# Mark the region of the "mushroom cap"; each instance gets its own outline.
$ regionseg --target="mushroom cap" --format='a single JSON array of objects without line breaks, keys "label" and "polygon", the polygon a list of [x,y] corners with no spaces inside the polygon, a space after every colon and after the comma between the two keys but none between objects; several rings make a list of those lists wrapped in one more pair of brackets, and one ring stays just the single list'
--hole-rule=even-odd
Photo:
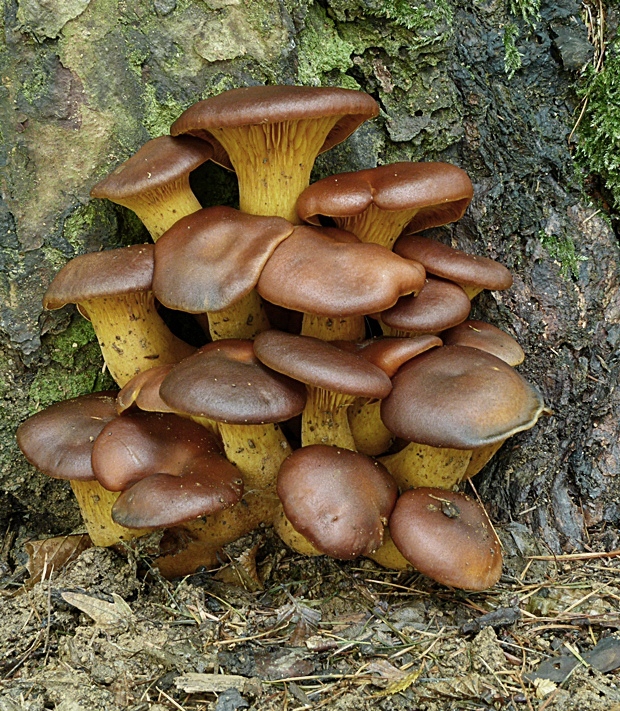
[{"label": "mushroom cap", "polygon": [[399,257],[383,246],[351,239],[351,233],[332,228],[328,230],[298,225],[288,238],[278,246],[264,268],[257,285],[258,293],[272,303],[298,311],[330,317],[339,317],[369,314],[384,310],[395,304],[400,296],[419,291],[424,284],[425,272],[419,263]]},{"label": "mushroom cap", "polygon": [[175,364],[160,365],[141,372],[136,375],[119,391],[116,401],[117,413],[121,414],[134,404],[141,410],[152,412],[174,412],[173,408],[169,407],[161,398],[159,394],[159,389],[162,381],[174,366]]},{"label": "mushroom cap", "polygon": [[490,258],[468,254],[460,250],[455,249],[439,241],[416,235],[407,234],[400,237],[394,245],[394,251],[405,258],[419,261],[429,273],[468,286],[479,286],[489,290],[503,290],[509,288],[513,282],[512,276],[509,270],[504,266]]},{"label": "mushroom cap", "polygon": [[276,247],[292,233],[293,225],[281,217],[266,217],[247,214],[229,207],[218,206],[200,210],[179,220],[159,239],[155,247],[155,264],[153,280],[153,291],[160,302],[170,308],[192,313],[217,312],[230,306],[254,289],[264,266]]},{"label": "mushroom cap", "polygon": [[419,488],[406,491],[399,498],[389,520],[390,535],[399,551],[418,571],[442,584],[466,590],[484,590],[493,586],[500,578],[502,564],[501,545],[487,518],[485,511],[479,504],[463,494],[441,489],[429,488]]},{"label": "mushroom cap", "polygon": [[383,323],[393,328],[408,331],[415,334],[435,333],[459,324],[469,316],[471,308],[471,302],[465,291],[456,283],[441,279],[434,278],[429,276],[417,296],[409,295],[401,297],[393,307],[382,312],[380,316]]},{"label": "mushroom cap", "polygon": [[211,158],[213,154],[213,146],[190,136],[177,137],[162,136],[147,142],[132,156],[120,165],[110,174],[94,186],[90,193],[91,197],[108,199],[116,201],[135,196],[166,185],[189,173]]},{"label": "mushroom cap", "polygon": [[241,500],[243,489],[242,480],[237,469],[223,456],[213,453],[206,457],[199,457],[187,463],[184,473],[180,476],[158,473],[142,479],[121,494],[112,508],[112,518],[117,524],[130,528],[161,528],[175,526],[202,516],[210,515],[232,506]]},{"label": "mushroom cap", "polygon": [[468,320],[443,332],[441,337],[446,345],[461,345],[480,349],[498,357],[513,367],[522,363],[525,358],[524,351],[515,339],[504,331],[495,326],[479,320]]},{"label": "mushroom cap", "polygon": [[136,412],[116,417],[103,428],[92,449],[92,467],[96,478],[103,487],[111,491],[122,491],[144,478],[158,473],[180,476],[188,462],[198,457],[221,452],[219,444],[212,433],[195,422],[169,413]]},{"label": "mushroom cap", "polygon": [[382,210],[391,211],[418,209],[418,212],[408,226],[407,231],[414,225],[416,231],[446,224],[459,219],[469,204],[473,195],[473,187],[467,173],[458,167],[445,163],[423,163],[401,162],[368,169],[329,176],[310,185],[300,196],[297,203],[297,210],[301,219],[316,225],[320,224],[319,215],[337,218],[351,217],[360,214],[373,203]]},{"label": "mushroom cap", "polygon": [[283,462],[278,476],[277,490],[285,512],[293,527],[304,536],[320,551],[335,558],[349,560],[377,550],[383,541],[383,529],[397,498],[397,485],[383,465],[361,453],[324,445],[309,445],[294,452]]},{"label": "mushroom cap", "polygon": [[[407,338],[385,337],[373,338],[355,345],[355,352],[370,363],[380,368],[391,378],[395,375],[398,370],[404,363],[426,351],[444,344],[439,337],[432,335],[422,335],[415,337]],[[339,348],[343,342],[337,342]]]},{"label": "mushroom cap", "polygon": [[231,165],[226,152],[211,132],[216,129],[275,123],[332,116],[340,117],[326,138],[320,152],[324,152],[344,140],[364,121],[378,115],[379,107],[375,100],[367,94],[354,90],[331,87],[318,87],[277,85],[273,86],[250,86],[231,90],[197,103],[190,107],[172,124],[170,132],[174,136],[188,133],[206,140],[214,145],[215,153],[213,160],[230,169]]},{"label": "mushroom cap", "polygon": [[201,348],[196,353],[177,364],[165,378],[160,388],[161,398],[177,411],[232,424],[256,424],[280,422],[294,417],[303,411],[306,400],[306,391],[302,384],[264,366],[254,354],[252,341],[231,339],[217,341]]},{"label": "mushroom cap", "polygon": [[473,449],[498,442],[533,426],[544,408],[542,397],[525,379],[503,361],[487,352],[456,345],[433,349],[411,360],[403,366],[392,380],[393,390],[381,405],[381,417],[386,426],[393,434],[406,440],[435,447],[447,447],[457,449]]},{"label": "mushroom cap", "polygon": [[383,398],[392,390],[389,377],[379,368],[357,354],[343,350],[332,344],[313,337],[300,336],[270,329],[258,335],[254,342],[254,350],[259,360],[273,370],[310,385],[332,391],[362,397]]},{"label": "mushroom cap", "polygon": [[81,255],[71,260],[60,270],[51,283],[43,299],[43,307],[50,310],[58,309],[69,303],[78,303],[86,300],[143,291],[150,291],[152,287],[154,260],[154,244],[145,244]]},{"label": "mushroom cap", "polygon": [[19,426],[17,432],[17,442],[26,459],[43,473],[53,478],[86,481],[96,479],[91,464],[91,455],[94,443],[103,428],[116,417],[115,393],[105,391],[82,396],[54,404],[31,417]]}]

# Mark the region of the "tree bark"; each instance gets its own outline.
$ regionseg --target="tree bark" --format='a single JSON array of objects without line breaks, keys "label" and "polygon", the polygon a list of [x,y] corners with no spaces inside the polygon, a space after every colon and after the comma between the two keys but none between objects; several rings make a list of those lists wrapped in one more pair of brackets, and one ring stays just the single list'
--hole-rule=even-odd
[{"label": "tree bark", "polygon": [[[78,524],[78,516],[67,485],[40,476],[22,459],[13,436],[18,423],[53,402],[109,385],[90,326],[70,309],[43,314],[40,299],[57,270],[77,254],[149,240],[145,231],[128,210],[88,197],[90,187],[150,138],[166,133],[171,122],[193,102],[233,87],[261,83],[295,83],[336,85],[368,91],[381,103],[382,115],[319,159],[313,177],[402,160],[447,160],[467,169],[476,188],[473,203],[460,223],[434,232],[453,246],[497,259],[514,271],[515,283],[510,291],[483,294],[475,301],[474,314],[515,334],[528,356],[520,371],[541,390],[553,413],[530,431],[511,438],[479,478],[478,488],[496,521],[517,521],[538,530],[553,552],[581,547],[588,538],[586,528],[607,533],[606,544],[615,545],[613,530],[620,520],[619,368],[620,330],[620,249],[608,220],[583,192],[568,140],[576,118],[575,73],[593,54],[577,1],[543,2],[539,16],[528,23],[495,0],[468,3],[439,0],[419,6],[396,0],[108,0],[4,0],[0,126],[3,135],[0,216],[0,515],[6,520],[20,514],[31,531],[60,532]],[[196,173],[192,183],[203,204],[235,204],[235,178],[210,164]],[[508,26],[521,62],[506,68]]]}]

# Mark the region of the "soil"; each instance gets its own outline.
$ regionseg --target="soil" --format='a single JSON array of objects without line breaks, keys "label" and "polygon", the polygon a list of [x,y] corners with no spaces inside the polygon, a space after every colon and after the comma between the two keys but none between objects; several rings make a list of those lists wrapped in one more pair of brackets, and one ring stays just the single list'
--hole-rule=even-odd
[{"label": "soil", "polygon": [[48,576],[53,564],[38,583],[17,582],[25,568],[10,565],[16,554],[24,560],[21,544],[8,556],[3,581],[3,613],[0,623],[0,711],[152,710],[176,709],[214,711],[303,709],[444,711],[455,709],[504,709],[600,711],[620,708],[620,676],[579,663],[562,683],[531,681],[528,676],[545,660],[563,654],[585,656],[601,639],[618,636],[615,665],[620,667],[620,558],[611,556],[582,560],[534,560],[540,546],[521,525],[499,530],[505,549],[505,571],[499,584],[490,591],[472,594],[444,588],[413,572],[385,571],[366,559],[345,564],[325,557],[306,559],[285,549],[269,530],[255,532],[233,546],[223,567],[169,583],[151,567],[142,541],[139,550],[89,548]]}]

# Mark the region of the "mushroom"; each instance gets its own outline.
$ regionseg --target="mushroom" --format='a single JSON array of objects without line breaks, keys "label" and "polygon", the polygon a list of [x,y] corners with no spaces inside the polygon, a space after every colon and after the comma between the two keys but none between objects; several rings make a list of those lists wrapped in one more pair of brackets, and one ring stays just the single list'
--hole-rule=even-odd
[{"label": "mushroom", "polygon": [[446,245],[439,241],[417,235],[407,234],[399,238],[394,247],[395,252],[405,258],[415,260],[423,264],[428,273],[455,282],[463,288],[471,300],[484,289],[495,290],[503,290],[509,288],[513,283],[512,277],[508,269],[499,263],[486,257],[471,255]]},{"label": "mushroom", "polygon": [[361,92],[332,87],[280,86],[252,86],[228,91],[192,105],[171,126],[172,136],[188,133],[211,142],[215,150],[213,160],[236,171],[239,183],[241,211],[258,215],[277,215],[295,223],[299,222],[295,208],[298,196],[307,186],[316,156],[342,141],[364,121],[377,115],[380,108],[372,97]]},{"label": "mushroom", "polygon": [[424,284],[425,272],[419,263],[399,257],[380,245],[362,243],[352,234],[341,230],[298,226],[289,237],[277,247],[263,269],[257,285],[258,292],[267,300],[277,305],[305,313],[301,334],[329,340],[361,340],[365,334],[364,315],[384,310],[395,304],[400,295],[418,292]]},{"label": "mushroom", "polygon": [[96,479],[92,467],[91,456],[94,443],[104,427],[117,416],[115,405],[115,393],[99,392],[57,403],[34,415],[20,425],[17,431],[17,442],[26,459],[44,474],[54,478],[69,480],[79,506],[86,528],[95,546],[106,546],[141,535],[146,531],[130,530],[115,523],[111,516],[111,509],[119,495],[103,488]]},{"label": "mushroom", "polygon": [[524,351],[515,339],[504,331],[488,323],[478,320],[467,320],[443,331],[441,337],[446,345],[459,345],[477,348],[492,354],[514,367],[522,363],[525,358]]},{"label": "mushroom", "polygon": [[260,300],[254,289],[264,266],[278,245],[292,233],[293,225],[282,218],[249,215],[229,207],[213,207],[200,210],[176,223],[158,242],[155,248],[155,264],[152,288],[159,301],[167,307],[191,313],[207,313],[212,339],[235,338],[251,338],[270,327]]},{"label": "mushroom", "polygon": [[176,525],[218,512],[235,504],[241,499],[243,483],[236,468],[226,460],[214,435],[196,423],[172,414],[136,412],[118,417],[105,426],[93,446],[92,457],[93,472],[102,486],[111,491],[123,491],[112,508],[112,517],[118,523],[129,528],[160,528]]},{"label": "mushroom", "polygon": [[409,489],[400,496],[389,520],[390,534],[397,548],[416,570],[444,585],[467,590],[485,590],[496,584],[501,575],[502,561],[501,546],[484,510],[479,504],[463,494],[436,488]]},{"label": "mushroom", "polygon": [[393,389],[381,404],[381,417],[389,430],[410,443],[402,451],[380,458],[403,490],[413,487],[427,486],[449,489],[463,478],[474,450],[504,441],[509,437],[534,425],[544,408],[542,397],[525,379],[503,361],[490,354],[476,349],[455,345],[433,349],[411,360],[400,369],[392,381]]},{"label": "mushroom", "polygon": [[45,309],[58,309],[69,303],[77,304],[80,312],[91,321],[101,348],[105,362],[114,380],[122,387],[136,374],[155,365],[174,363],[191,354],[196,350],[172,334],[156,311],[152,287],[154,245],[136,245],[129,247],[81,255],[68,262],[54,278],[42,300]]},{"label": "mushroom", "polygon": [[109,175],[91,189],[91,197],[106,198],[135,212],[142,221],[155,241],[180,218],[202,208],[189,186],[189,173],[213,156],[213,147],[203,141],[187,136],[180,137],[162,136],[146,143],[130,158],[119,166]]},{"label": "mushroom", "polygon": [[356,397],[383,398],[391,391],[390,379],[382,370],[355,353],[345,351],[332,344],[315,338],[296,335],[274,330],[270,330],[258,335],[254,343],[254,350],[259,360],[273,370],[306,384],[308,399],[302,415],[302,447],[314,444],[326,444],[352,450],[356,447],[348,425],[347,408],[354,402]]},{"label": "mushroom", "polygon": [[391,249],[405,227],[415,232],[459,220],[473,197],[473,187],[465,171],[446,163],[416,163],[402,162],[369,169],[329,176],[310,185],[300,196],[297,203],[297,210],[301,220],[320,226],[320,216],[332,218],[338,227],[352,232],[363,242],[373,242]]},{"label": "mushroom", "polygon": [[350,560],[377,550],[382,542],[384,528],[396,501],[397,489],[395,482],[383,466],[365,455],[345,449],[322,445],[310,445],[297,450],[283,462],[278,478],[277,491],[281,500],[285,517],[278,519],[275,525],[277,531],[291,547],[299,546],[297,537],[289,537],[290,526],[307,541],[317,553],[323,553],[339,559]]},{"label": "mushroom", "polygon": [[462,287],[450,281],[427,276],[426,282],[417,295],[409,295],[401,297],[394,306],[378,315],[384,334],[391,336],[417,336],[425,334],[436,334],[459,324],[469,316],[471,308],[471,301]]}]

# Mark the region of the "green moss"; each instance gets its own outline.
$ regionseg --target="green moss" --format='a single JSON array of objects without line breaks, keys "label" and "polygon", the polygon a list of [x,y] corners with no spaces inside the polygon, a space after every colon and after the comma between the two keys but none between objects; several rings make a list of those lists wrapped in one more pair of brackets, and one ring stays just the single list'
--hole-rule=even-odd
[{"label": "green moss", "polygon": [[56,335],[48,335],[43,338],[43,346],[52,361],[47,365],[39,368],[29,388],[29,412],[32,414],[56,402],[104,389],[115,388],[113,381],[108,374],[103,372],[103,360],[91,323],[76,314],[70,325],[63,333]]},{"label": "green moss", "polygon": [[520,16],[528,25],[533,26],[540,18],[540,0],[510,0],[509,4],[511,13],[515,16]]},{"label": "green moss", "polygon": [[593,67],[588,68],[583,85],[578,91],[582,98],[587,101],[586,108],[579,125],[579,141],[577,151],[578,162],[587,172],[599,174],[603,179],[616,209],[620,209],[620,42],[609,48],[603,69],[597,74]]},{"label": "green moss", "polygon": [[85,205],[81,205],[65,218],[62,229],[63,236],[73,248],[76,254],[84,250],[84,245],[91,241],[100,242],[106,235],[113,234],[117,229],[116,213],[112,204],[107,201],[96,200]]},{"label": "green moss", "polygon": [[558,236],[554,234],[549,235],[542,229],[539,234],[542,244],[551,258],[557,261],[560,265],[560,271],[563,278],[567,279],[571,277],[576,280],[579,278],[579,262],[588,261],[587,257],[577,254],[574,243],[569,236]]},{"label": "green moss", "polygon": [[504,47],[504,69],[510,80],[513,77],[516,71],[522,67],[522,56],[516,46],[516,40],[519,36],[519,31],[517,26],[513,22],[505,26],[503,39]]},{"label": "green moss", "polygon": [[158,97],[156,89],[153,85],[146,85],[143,93],[144,111],[143,123],[152,139],[169,133],[171,124],[178,118],[185,108],[177,102],[168,93],[164,99]]},{"label": "green moss", "polygon": [[348,77],[345,73],[353,64],[350,56],[354,51],[354,46],[339,36],[334,22],[329,18],[322,7],[315,5],[309,9],[304,30],[299,34],[298,41],[299,52],[298,69],[298,79],[303,84],[319,86],[326,83],[324,74],[333,70],[339,70],[335,84],[347,88],[359,89],[359,86],[352,77]]}]

